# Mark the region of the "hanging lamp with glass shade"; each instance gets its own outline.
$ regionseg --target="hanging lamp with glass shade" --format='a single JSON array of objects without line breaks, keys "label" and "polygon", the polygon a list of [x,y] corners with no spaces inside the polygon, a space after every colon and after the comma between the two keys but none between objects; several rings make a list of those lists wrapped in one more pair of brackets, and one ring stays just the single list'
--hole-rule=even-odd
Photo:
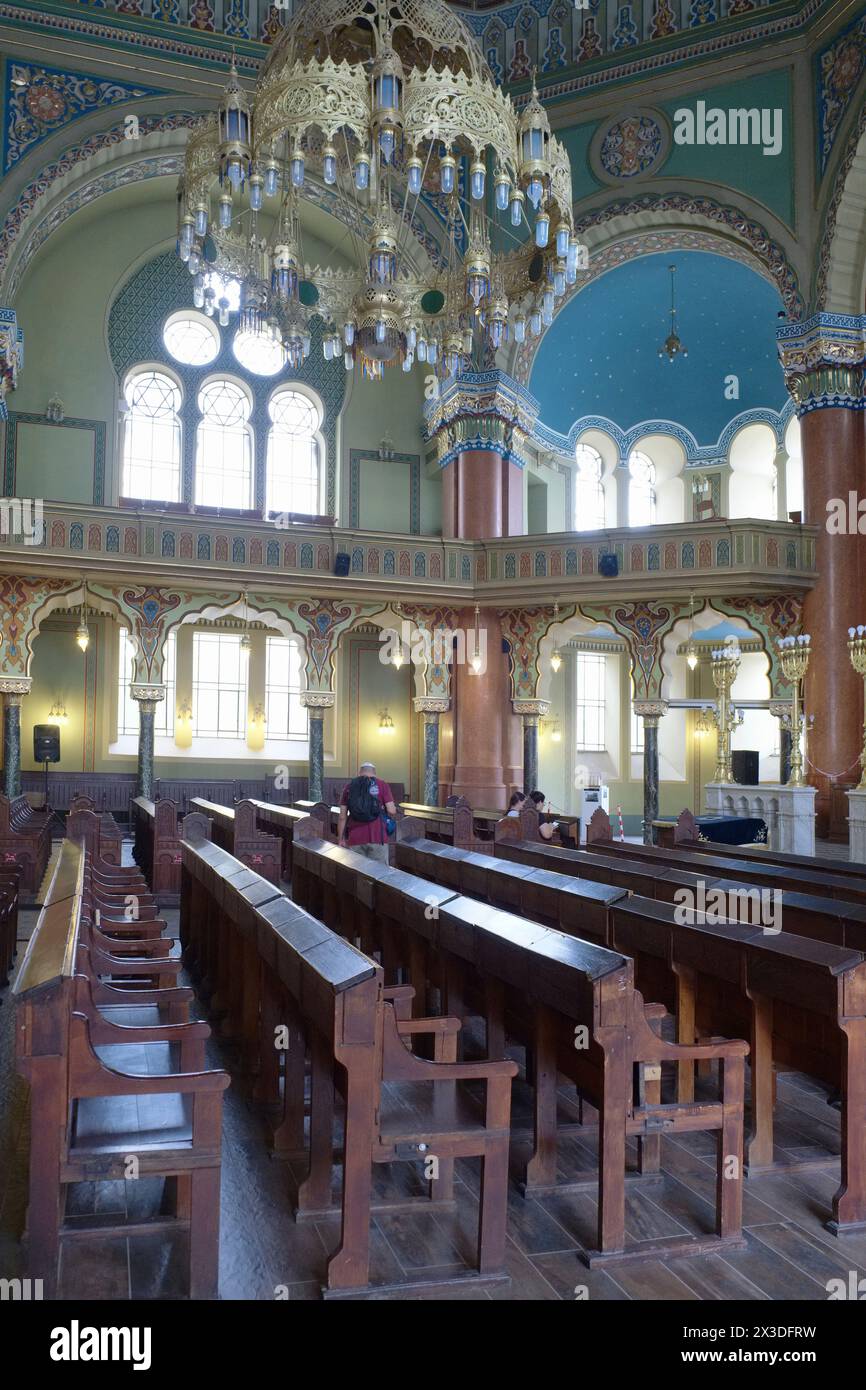
[{"label": "hanging lamp with glass shade", "polygon": [[470,661],[471,667],[475,675],[480,675],[482,670],[483,662],[479,647],[479,627],[480,609],[477,603],[474,609],[475,624],[474,643],[474,651]]},{"label": "hanging lamp with glass shade", "polygon": [[386,707],[381,713],[379,724],[379,733],[383,736],[395,736],[395,724]]},{"label": "hanging lamp with glass shade", "polygon": [[[550,662],[551,668],[554,674],[558,673],[562,666],[562,656],[557,644],[551,655]],[[558,623],[559,617],[559,606],[557,601],[554,606],[554,624]]]},{"label": "hanging lamp with glass shade", "polygon": [[697,668],[699,660],[698,652],[694,637],[694,591],[690,595],[690,624],[689,637],[686,650],[686,658],[689,669],[693,671]]},{"label": "hanging lamp with glass shade", "polygon": [[80,614],[80,621],[75,634],[76,641],[82,653],[86,653],[89,647],[90,637],[87,621],[87,599],[86,582],[85,582]]},{"label": "hanging lamp with glass shade", "polygon": [[252,650],[252,642],[250,634],[246,629],[249,621],[248,598],[246,589],[243,593],[243,620],[245,630],[240,640],[240,649],[242,660],[248,663]]}]

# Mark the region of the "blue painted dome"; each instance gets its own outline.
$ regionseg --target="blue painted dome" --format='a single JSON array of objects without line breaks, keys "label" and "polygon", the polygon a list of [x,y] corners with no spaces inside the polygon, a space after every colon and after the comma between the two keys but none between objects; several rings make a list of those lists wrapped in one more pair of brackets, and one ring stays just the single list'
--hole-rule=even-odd
[{"label": "blue painted dome", "polygon": [[[733,417],[752,408],[782,409],[787,396],[774,338],[782,299],[770,283],[740,263],[704,251],[646,255],[606,273],[572,298],[545,335],[533,364],[530,389],[540,402],[540,419],[546,425],[566,435],[576,420],[585,415],[604,415],[626,430],[646,420],[665,419],[685,425],[702,445],[713,444]],[[670,329],[670,277],[667,266],[676,265],[677,329],[689,356],[671,363],[657,354]],[[725,382],[732,374],[739,378],[739,399],[725,399]]]}]

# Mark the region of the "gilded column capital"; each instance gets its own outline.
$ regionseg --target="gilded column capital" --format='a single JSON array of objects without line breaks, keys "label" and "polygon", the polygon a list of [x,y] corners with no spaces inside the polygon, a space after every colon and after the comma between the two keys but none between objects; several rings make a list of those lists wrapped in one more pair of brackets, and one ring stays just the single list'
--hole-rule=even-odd
[{"label": "gilded column capital", "polygon": [[801,415],[823,408],[843,408],[859,410],[866,408],[866,315],[847,315],[820,312],[805,321],[784,325],[777,330],[777,345],[787,387]]},{"label": "gilded column capital", "polygon": [[336,702],[336,696],[334,693],[322,692],[308,692],[301,692],[300,699],[302,707],[312,710],[323,710],[333,708]]},{"label": "gilded column capital", "polygon": [[154,706],[165,699],[166,690],[164,685],[158,684],[138,684],[134,683],[130,687],[131,698],[141,703],[153,703]]},{"label": "gilded column capital", "polygon": [[0,677],[0,694],[6,697],[7,703],[15,703],[20,704],[21,698],[30,693],[32,686],[32,677]]},{"label": "gilded column capital", "polygon": [[550,710],[550,702],[541,700],[513,700],[514,713],[523,716],[525,722],[533,719],[546,718]]},{"label": "gilded column capital", "polygon": [[667,701],[634,701],[632,706],[634,713],[643,719],[645,726],[658,727],[660,720],[667,712],[669,707]]},{"label": "gilded column capital", "polygon": [[432,719],[448,712],[450,708],[450,699],[435,697],[416,697],[414,701],[414,712],[424,714],[425,718]]}]

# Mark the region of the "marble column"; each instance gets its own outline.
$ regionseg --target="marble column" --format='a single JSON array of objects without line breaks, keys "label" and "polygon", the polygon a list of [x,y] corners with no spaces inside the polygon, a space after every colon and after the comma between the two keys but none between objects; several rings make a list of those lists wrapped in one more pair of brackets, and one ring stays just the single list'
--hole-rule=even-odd
[{"label": "marble column", "polygon": [[523,724],[523,790],[527,794],[539,788],[539,754],[538,749],[539,719],[547,716],[550,708],[549,701],[540,701],[517,700],[513,702],[514,712],[521,716]]},{"label": "marble column", "polygon": [[301,696],[301,703],[308,709],[309,719],[308,799],[315,802],[324,800],[324,725],[325,711],[335,705],[335,698],[333,694],[318,692],[304,692]]},{"label": "marble column", "polygon": [[[452,675],[456,712],[456,753],[452,794],[466,797],[474,808],[504,809],[507,800],[503,769],[503,723],[501,694],[508,680],[507,658],[503,655],[501,626],[496,611],[481,609],[479,620],[479,646],[484,658],[481,670],[476,675],[468,660],[454,664]],[[458,622],[463,631],[471,634],[475,627],[474,609],[468,607],[459,613]],[[471,636],[466,657],[474,650]]]},{"label": "marble column", "polygon": [[21,742],[20,719],[22,698],[29,693],[33,680],[28,677],[0,677],[0,692],[3,698],[3,741],[4,753],[3,776],[3,793],[10,799],[21,794]]},{"label": "marble column", "polygon": [[640,702],[636,701],[633,706],[634,712],[643,719],[644,737],[643,769],[644,775],[643,838],[645,844],[653,844],[653,822],[658,819],[659,811],[659,723],[667,709],[667,703],[663,701]]},{"label": "marble column", "polygon": [[[804,522],[817,528],[815,558],[818,580],[803,600],[802,631],[812,634],[812,656],[804,684],[804,708],[817,716],[809,735],[809,782],[817,788],[817,835],[825,838],[830,832],[834,785],[857,785],[860,770],[858,760],[862,744],[863,687],[847,656],[847,629],[866,621],[866,537],[858,532],[857,501],[862,497],[866,463],[863,417],[866,355],[866,316],[819,315],[780,328],[776,337],[789,391],[794,399],[801,422],[804,493]],[[842,824],[832,828],[843,834]]]},{"label": "marble column", "polygon": [[537,405],[519,383],[502,371],[492,370],[459,377],[447,385],[433,402],[427,423],[430,438],[436,440],[442,481],[444,537],[471,540],[525,534],[526,526],[524,498],[527,444],[537,417]]},{"label": "marble column", "polygon": [[439,743],[441,715],[448,712],[449,701],[443,698],[427,697],[419,697],[414,700],[415,711],[424,715],[424,775],[422,799],[423,804],[430,806],[439,805]]},{"label": "marble column", "polygon": [[776,717],[780,719],[780,748],[779,781],[781,785],[787,785],[790,778],[791,770],[792,736],[790,729],[786,728],[783,721],[783,716],[789,714],[791,708],[790,701],[770,701],[770,712]]},{"label": "marble column", "polygon": [[157,706],[165,697],[165,687],[161,685],[133,685],[129,688],[132,698],[138,703],[140,724],[138,747],[137,780],[136,795],[152,800],[155,780],[154,759],[155,735],[155,717]]}]

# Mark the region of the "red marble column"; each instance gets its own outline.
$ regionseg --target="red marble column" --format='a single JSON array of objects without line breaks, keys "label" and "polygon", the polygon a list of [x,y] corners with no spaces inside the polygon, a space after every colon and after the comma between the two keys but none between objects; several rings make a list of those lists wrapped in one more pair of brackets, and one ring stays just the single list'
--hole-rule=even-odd
[{"label": "red marble column", "polygon": [[[847,508],[849,492],[861,498],[866,490],[866,418],[862,411],[828,407],[810,411],[801,417],[804,487],[805,522],[818,527],[816,554],[818,583],[804,601],[803,630],[811,634],[813,654],[805,681],[805,708],[816,719],[808,740],[808,781],[818,789],[816,831],[821,838],[841,836],[846,832],[839,813],[831,822],[831,788],[834,783],[857,784],[860,773],[858,759],[862,744],[863,710],[863,681],[852,668],[847,652],[848,628],[866,622],[866,535],[829,534],[827,504],[831,499],[843,499]],[[836,774],[832,779],[814,771]],[[843,800],[841,816],[848,814]]]},{"label": "red marble column", "polygon": [[442,472],[443,490],[443,534],[446,539],[462,539],[473,540],[525,534],[524,483],[523,470],[510,459],[503,459],[496,451],[470,450],[459,454]]},{"label": "red marble column", "polygon": [[[481,674],[475,675],[468,661],[455,666],[452,679],[456,684],[456,762],[451,790],[454,795],[465,796],[474,807],[497,809],[506,807],[506,789],[503,772],[503,694],[508,682],[507,660],[502,651],[501,627],[495,612],[482,609],[478,621],[480,632],[486,633],[486,665]],[[463,609],[459,616],[460,627],[466,632],[475,629],[474,609]],[[469,648],[467,658],[473,653]]]}]

